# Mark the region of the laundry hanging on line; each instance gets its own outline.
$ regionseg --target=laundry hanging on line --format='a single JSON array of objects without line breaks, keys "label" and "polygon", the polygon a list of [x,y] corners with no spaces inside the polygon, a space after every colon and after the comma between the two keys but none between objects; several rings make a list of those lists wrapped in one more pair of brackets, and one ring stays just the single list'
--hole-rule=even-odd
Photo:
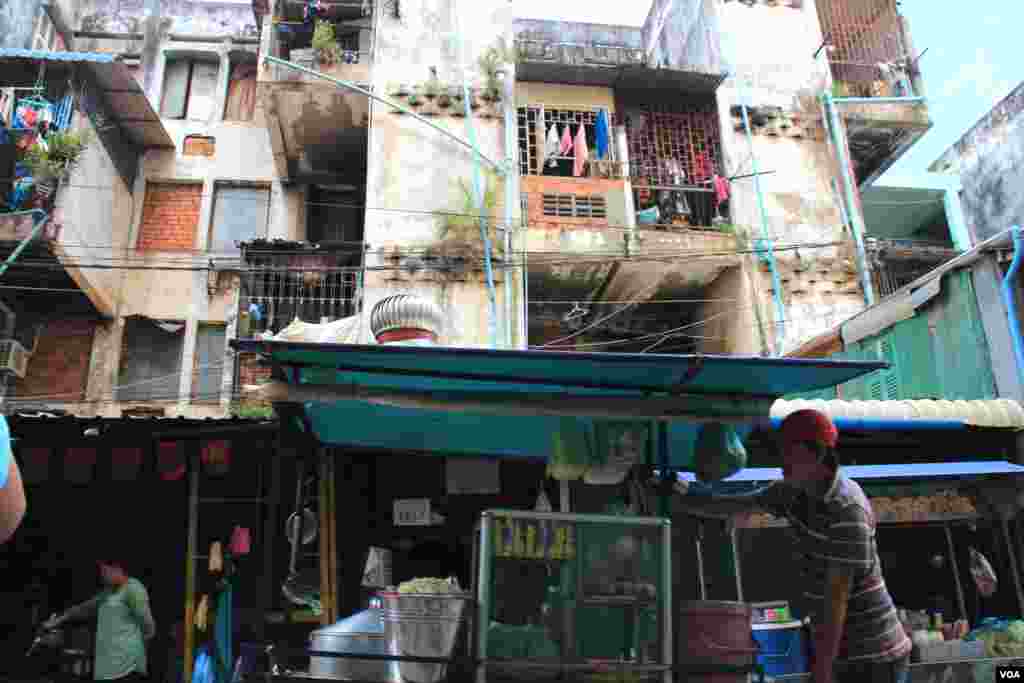
[{"label": "laundry hanging on line", "polygon": [[610,139],[609,136],[609,124],[606,111],[602,110],[598,113],[595,126],[596,148],[596,159],[605,159],[608,155]]},{"label": "laundry hanging on line", "polygon": [[559,156],[560,146],[560,140],[557,129],[557,125],[552,125],[548,131],[545,142],[544,155],[544,162],[546,162],[549,168],[555,168],[557,165],[557,160],[555,157]]},{"label": "laundry hanging on line", "polygon": [[589,151],[587,145],[586,135],[584,126],[580,124],[577,134],[575,138],[573,151],[574,155],[573,176],[577,177],[581,176],[589,156]]}]

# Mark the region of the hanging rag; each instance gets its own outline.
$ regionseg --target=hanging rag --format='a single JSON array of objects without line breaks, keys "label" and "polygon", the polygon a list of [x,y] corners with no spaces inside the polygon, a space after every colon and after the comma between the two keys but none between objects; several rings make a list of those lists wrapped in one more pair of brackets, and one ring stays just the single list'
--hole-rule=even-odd
[{"label": "hanging rag", "polygon": [[234,660],[232,643],[233,625],[232,615],[233,605],[233,586],[229,580],[219,594],[217,602],[216,619],[214,626],[214,679],[216,683],[230,683],[231,675],[231,664]]},{"label": "hanging rag", "polygon": [[205,631],[208,624],[208,619],[209,601],[207,596],[203,595],[199,601],[196,608],[194,620],[194,624],[197,630],[201,631]]},{"label": "hanging rag", "polygon": [[224,568],[222,545],[220,541],[216,541],[211,544],[209,555],[209,572],[214,573],[218,573],[223,572],[223,566]]},{"label": "hanging rag", "polygon": [[589,155],[584,127],[581,123],[575,138],[573,151],[574,153],[574,160],[573,173],[574,177],[580,177],[582,174]]},{"label": "hanging rag", "polygon": [[601,109],[598,114],[595,127],[596,147],[596,159],[605,159],[608,155],[610,139],[609,132],[609,123],[606,111]]},{"label": "hanging rag", "polygon": [[544,154],[544,160],[547,164],[549,168],[553,168],[557,166],[557,160],[555,157],[559,156],[560,146],[560,141],[557,129],[557,125],[552,125],[548,131],[545,143]]},{"label": "hanging rag", "polygon": [[568,156],[573,148],[573,140],[569,125],[565,125],[563,128],[563,132],[561,138],[558,152],[560,156]]},{"label": "hanging rag", "polygon": [[233,532],[230,545],[230,550],[233,555],[237,557],[248,555],[251,551],[251,537],[249,528],[246,527],[236,526]]},{"label": "hanging rag", "polygon": [[713,182],[717,205],[719,206],[730,198],[730,184],[728,179],[715,174],[713,178]]}]

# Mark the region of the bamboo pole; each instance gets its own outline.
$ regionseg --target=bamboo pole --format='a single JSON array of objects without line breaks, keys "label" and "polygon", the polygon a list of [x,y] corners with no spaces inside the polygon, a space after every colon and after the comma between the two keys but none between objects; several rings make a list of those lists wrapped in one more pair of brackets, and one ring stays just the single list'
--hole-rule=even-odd
[{"label": "bamboo pole", "polygon": [[192,676],[195,628],[195,589],[196,557],[198,522],[198,493],[200,469],[198,441],[186,442],[188,450],[189,489],[185,585],[185,607],[183,680],[191,682]]},{"label": "bamboo pole", "polygon": [[319,558],[321,593],[321,623],[326,626],[332,623],[333,602],[332,583],[330,577],[329,553],[331,552],[330,543],[330,532],[328,518],[329,503],[327,482],[328,466],[321,449],[320,456],[318,484],[319,544]]}]

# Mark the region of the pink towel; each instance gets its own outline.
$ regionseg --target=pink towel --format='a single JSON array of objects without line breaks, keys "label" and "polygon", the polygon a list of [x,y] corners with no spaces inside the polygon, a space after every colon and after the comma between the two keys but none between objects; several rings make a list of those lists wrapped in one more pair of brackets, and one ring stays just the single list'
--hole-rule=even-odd
[{"label": "pink towel", "polygon": [[582,175],[584,167],[589,155],[588,151],[584,126],[580,124],[574,143],[574,163],[573,174],[576,178]]},{"label": "pink towel", "polygon": [[233,532],[230,544],[231,553],[236,556],[241,556],[249,554],[251,547],[251,541],[250,530],[245,527],[236,526]]},{"label": "pink towel", "polygon": [[564,128],[559,147],[559,156],[566,156],[573,150],[573,141],[569,126],[567,124]]},{"label": "pink towel", "polygon": [[730,196],[730,185],[728,179],[725,178],[716,174],[713,179],[713,183],[716,196],[717,204],[719,205],[728,200]]}]

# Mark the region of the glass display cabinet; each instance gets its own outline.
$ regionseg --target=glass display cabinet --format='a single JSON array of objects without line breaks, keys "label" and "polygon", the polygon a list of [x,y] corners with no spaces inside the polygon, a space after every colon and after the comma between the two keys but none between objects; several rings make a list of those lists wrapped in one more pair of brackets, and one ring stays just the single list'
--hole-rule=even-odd
[{"label": "glass display cabinet", "polygon": [[484,512],[477,526],[474,560],[475,589],[478,613],[474,626],[478,659],[477,683],[506,679],[544,680],[558,677],[593,683],[671,682],[672,651],[671,588],[671,525],[667,518],[583,515],[495,510]]}]

